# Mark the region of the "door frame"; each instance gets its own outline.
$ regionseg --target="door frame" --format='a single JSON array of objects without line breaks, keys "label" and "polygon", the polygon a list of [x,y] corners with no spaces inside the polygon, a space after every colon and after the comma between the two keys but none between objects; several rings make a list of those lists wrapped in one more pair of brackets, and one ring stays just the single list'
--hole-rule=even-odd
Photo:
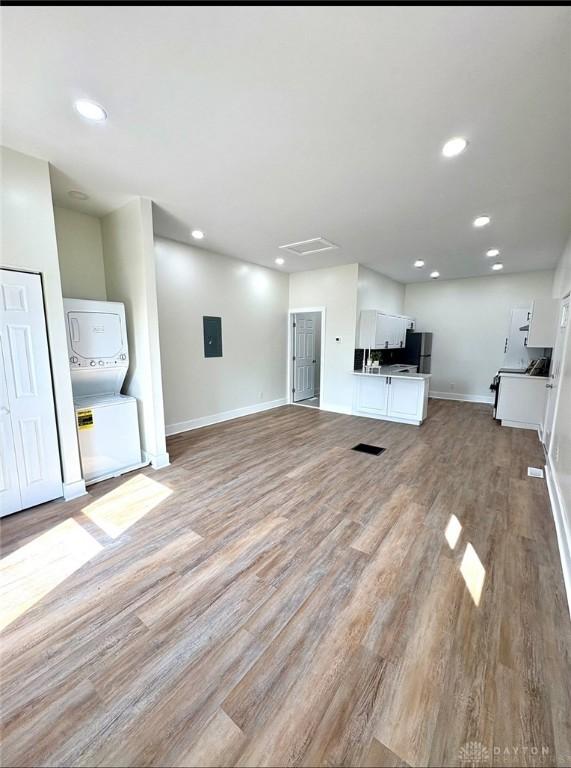
[{"label": "door frame", "polygon": [[[558,320],[560,324],[562,307],[567,302],[569,306],[567,320],[567,324],[562,341],[560,365],[560,372],[562,371],[566,362],[566,356],[571,353],[568,349],[571,337],[571,293],[568,293],[560,299],[559,307]],[[546,403],[545,415],[540,437],[547,455],[550,461],[552,457],[553,437],[553,427],[557,418],[560,396],[561,382],[559,379],[554,402],[548,444],[543,443],[546,425],[545,418],[549,401],[549,397]],[[553,397],[553,390],[550,390],[550,396]],[[559,331],[559,325],[556,331]]]},{"label": "door frame", "polygon": [[319,408],[322,408],[323,392],[323,384],[325,361],[325,322],[326,308],[323,306],[315,307],[289,308],[288,313],[287,360],[286,399],[286,403],[298,406],[307,407],[316,407],[306,405],[302,402],[295,402],[293,399],[293,377],[294,373],[293,358],[293,315],[300,313],[318,312],[321,313],[320,373],[319,382],[319,393],[320,403]]}]

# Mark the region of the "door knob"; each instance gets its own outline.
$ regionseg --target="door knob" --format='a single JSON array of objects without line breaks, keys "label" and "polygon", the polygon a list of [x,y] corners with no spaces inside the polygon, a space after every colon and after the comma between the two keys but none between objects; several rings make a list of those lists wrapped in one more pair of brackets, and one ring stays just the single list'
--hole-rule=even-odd
[{"label": "door knob", "polygon": [[553,388],[553,384],[546,384],[546,386],[545,384],[546,388],[552,389]]},{"label": "door knob", "polygon": [[9,414],[10,412],[10,411],[7,407],[3,406],[0,407],[0,412],[2,412],[4,414]]}]

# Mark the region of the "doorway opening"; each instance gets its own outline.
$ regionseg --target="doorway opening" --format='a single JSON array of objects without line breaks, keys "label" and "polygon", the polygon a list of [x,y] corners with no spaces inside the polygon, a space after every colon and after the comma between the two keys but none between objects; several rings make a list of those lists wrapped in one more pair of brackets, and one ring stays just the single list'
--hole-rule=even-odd
[{"label": "doorway opening", "polygon": [[290,311],[290,335],[289,342],[290,354],[289,379],[290,402],[309,407],[320,408],[322,400],[323,336],[324,312],[322,308],[311,308]]}]

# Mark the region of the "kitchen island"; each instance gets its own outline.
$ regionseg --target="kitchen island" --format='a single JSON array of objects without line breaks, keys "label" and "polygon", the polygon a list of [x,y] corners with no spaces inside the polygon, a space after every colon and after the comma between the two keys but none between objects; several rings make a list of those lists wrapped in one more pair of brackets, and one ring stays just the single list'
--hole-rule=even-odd
[{"label": "kitchen island", "polygon": [[404,366],[381,366],[376,373],[353,371],[355,379],[353,402],[353,414],[419,426],[427,415],[429,383],[431,375],[402,370]]}]

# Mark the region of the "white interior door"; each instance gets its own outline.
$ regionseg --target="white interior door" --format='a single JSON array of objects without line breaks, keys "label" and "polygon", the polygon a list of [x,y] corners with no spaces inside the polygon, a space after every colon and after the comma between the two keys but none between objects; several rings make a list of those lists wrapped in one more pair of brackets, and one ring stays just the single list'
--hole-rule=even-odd
[{"label": "white interior door", "polygon": [[[62,483],[58,441],[41,282],[39,275],[1,270],[0,281],[0,299],[2,310],[0,325],[0,335],[3,357],[7,408],[11,433],[18,479],[21,508],[26,508],[62,496]],[[8,514],[16,509],[6,505],[6,511],[2,507],[2,514]],[[16,498],[12,489],[11,498]]]},{"label": "white interior door", "polygon": [[549,379],[547,384],[548,392],[544,421],[543,436],[543,441],[548,454],[550,448],[556,405],[563,360],[563,351],[565,348],[565,339],[569,323],[570,299],[568,296],[561,304],[554,349]]},{"label": "white interior door", "polygon": [[294,316],[294,385],[293,400],[296,402],[314,397],[315,393],[315,370],[316,366],[315,349],[315,319],[311,313],[299,313]]},{"label": "white interior door", "polygon": [[0,334],[0,364],[2,369],[0,373],[0,517],[22,509],[22,503],[16,463],[16,452],[12,427],[7,389],[5,355],[2,336]]}]

